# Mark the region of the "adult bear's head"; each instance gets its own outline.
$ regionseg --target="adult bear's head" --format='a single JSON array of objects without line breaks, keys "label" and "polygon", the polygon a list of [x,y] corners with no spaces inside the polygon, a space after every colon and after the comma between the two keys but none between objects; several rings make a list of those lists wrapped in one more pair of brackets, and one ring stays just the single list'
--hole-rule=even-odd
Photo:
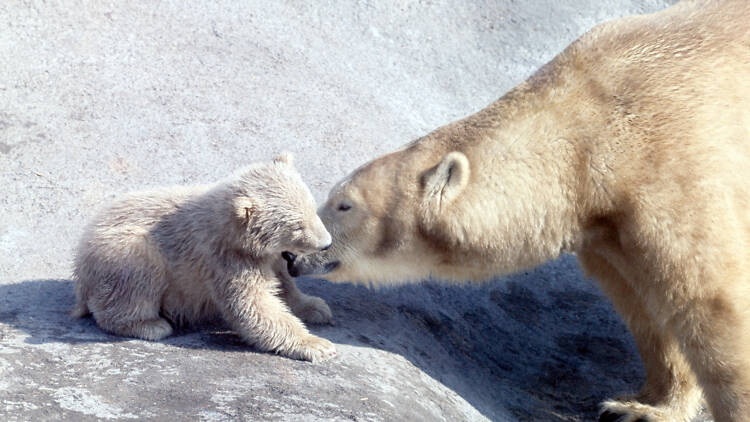
[{"label": "adult bear's head", "polygon": [[580,241],[580,224],[591,204],[575,202],[582,196],[581,187],[598,186],[585,174],[585,156],[564,136],[558,136],[560,124],[541,113],[514,111],[516,102],[511,95],[508,105],[504,100],[477,114],[442,127],[396,151],[369,162],[335,185],[318,214],[334,240],[330,249],[288,262],[290,275],[320,275],[328,280],[384,284],[433,278],[445,280],[482,280],[537,265],[554,258],[564,251],[572,251]]},{"label": "adult bear's head", "polygon": [[292,276],[317,274],[332,281],[349,281],[379,284],[419,280],[435,275],[443,278],[466,277],[466,269],[477,267],[480,262],[464,262],[467,250],[462,245],[461,234],[465,229],[461,214],[468,208],[454,206],[461,200],[471,177],[471,163],[464,153],[456,151],[442,152],[426,146],[419,140],[400,150],[369,162],[335,185],[331,191],[327,200],[319,209],[318,214],[333,238],[332,247],[325,251],[299,258],[287,266]]}]

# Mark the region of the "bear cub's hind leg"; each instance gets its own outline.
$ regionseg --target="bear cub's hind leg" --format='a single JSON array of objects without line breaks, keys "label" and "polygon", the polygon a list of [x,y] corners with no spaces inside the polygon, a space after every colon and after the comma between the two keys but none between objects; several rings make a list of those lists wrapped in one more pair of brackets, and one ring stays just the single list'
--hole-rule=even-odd
[{"label": "bear cub's hind leg", "polygon": [[169,336],[173,333],[173,329],[170,323],[161,317],[128,321],[110,321],[99,318],[95,312],[94,317],[99,325],[104,329],[118,335],[129,337],[141,338],[146,340],[157,341]]},{"label": "bear cub's hind leg", "polygon": [[[81,309],[88,308],[99,326],[105,330],[118,335],[154,341],[162,339],[174,333],[170,323],[160,316],[160,302],[167,284],[161,263],[144,255],[140,260],[133,259],[127,264],[114,265],[109,263],[103,263],[92,257],[82,263],[78,272],[79,284],[93,285],[97,288],[82,289],[77,308]],[[106,271],[92,272],[89,268],[106,268]],[[115,268],[107,268],[108,265]]]}]

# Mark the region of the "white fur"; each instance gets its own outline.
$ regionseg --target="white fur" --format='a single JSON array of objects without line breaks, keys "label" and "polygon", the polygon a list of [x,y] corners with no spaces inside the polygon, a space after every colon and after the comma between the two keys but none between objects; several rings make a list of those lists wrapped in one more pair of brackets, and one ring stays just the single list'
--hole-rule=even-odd
[{"label": "white fur", "polygon": [[261,350],[274,352],[294,358],[318,361],[335,355],[335,347],[327,340],[311,335],[289,309],[308,321],[320,323],[330,322],[331,313],[323,300],[302,294],[287,274],[280,252],[287,251],[300,255],[319,250],[330,244],[331,237],[316,214],[313,197],[292,165],[292,155],[283,155],[270,164],[253,164],[225,180],[210,186],[179,187],[131,194],[105,208],[87,227],[78,248],[74,273],[78,302],[72,314],[79,317],[91,312],[101,328],[119,335],[157,340],[172,334],[172,324],[182,325],[221,316],[241,337]]}]

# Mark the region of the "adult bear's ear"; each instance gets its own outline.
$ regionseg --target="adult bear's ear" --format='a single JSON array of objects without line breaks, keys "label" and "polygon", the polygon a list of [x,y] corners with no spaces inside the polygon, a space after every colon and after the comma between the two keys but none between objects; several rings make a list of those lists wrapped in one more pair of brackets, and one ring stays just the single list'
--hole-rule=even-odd
[{"label": "adult bear's ear", "polygon": [[292,153],[290,152],[283,152],[277,156],[273,159],[274,163],[281,163],[286,164],[290,166],[294,166],[293,165],[294,158]]},{"label": "adult bear's ear", "polygon": [[422,176],[424,191],[424,200],[428,206],[434,210],[438,210],[454,201],[464,189],[469,181],[470,169],[470,165],[466,156],[462,152],[455,151],[446,154],[440,162],[435,166],[426,171]]},{"label": "adult bear's ear", "polygon": [[255,206],[252,200],[246,196],[242,196],[237,198],[233,201],[235,213],[238,219],[244,224],[248,224],[250,219],[252,215],[255,211]]}]

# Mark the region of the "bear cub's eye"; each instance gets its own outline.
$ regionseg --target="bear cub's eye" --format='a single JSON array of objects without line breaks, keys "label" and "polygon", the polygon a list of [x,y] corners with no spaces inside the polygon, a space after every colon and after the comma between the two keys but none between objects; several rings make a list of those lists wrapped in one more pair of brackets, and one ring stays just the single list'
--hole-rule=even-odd
[{"label": "bear cub's eye", "polygon": [[347,211],[351,209],[351,206],[347,204],[342,203],[338,206],[338,210],[341,211]]}]

